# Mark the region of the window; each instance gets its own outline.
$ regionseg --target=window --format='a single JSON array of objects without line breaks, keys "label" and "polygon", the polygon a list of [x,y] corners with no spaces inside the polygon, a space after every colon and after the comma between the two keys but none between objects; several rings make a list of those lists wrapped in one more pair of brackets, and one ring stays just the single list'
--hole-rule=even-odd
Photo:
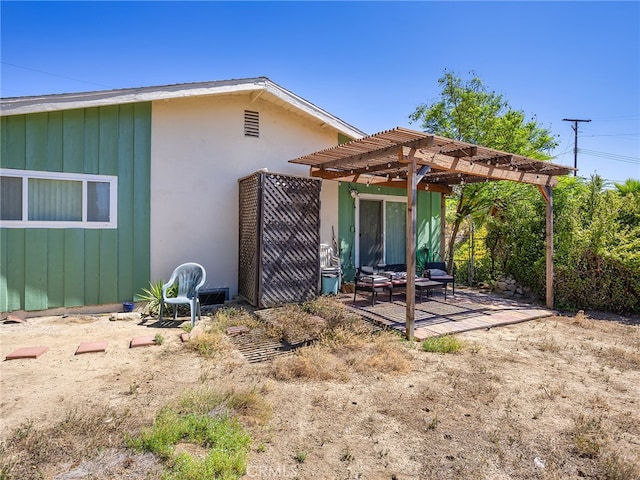
[{"label": "window", "polygon": [[117,177],[113,176],[30,171],[6,169],[0,169],[0,220],[2,228],[117,228]]}]

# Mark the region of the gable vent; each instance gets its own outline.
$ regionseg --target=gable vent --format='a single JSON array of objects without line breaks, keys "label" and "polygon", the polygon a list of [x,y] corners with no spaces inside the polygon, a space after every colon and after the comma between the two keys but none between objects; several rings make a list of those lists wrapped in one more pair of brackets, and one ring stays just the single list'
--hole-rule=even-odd
[{"label": "gable vent", "polygon": [[245,136],[255,137],[259,137],[259,112],[246,110],[244,112],[244,132]]}]

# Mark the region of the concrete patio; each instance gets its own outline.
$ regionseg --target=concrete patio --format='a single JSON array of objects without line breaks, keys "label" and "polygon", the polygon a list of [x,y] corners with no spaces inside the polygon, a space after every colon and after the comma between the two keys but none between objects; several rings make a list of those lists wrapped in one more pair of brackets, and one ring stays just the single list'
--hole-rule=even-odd
[{"label": "concrete patio", "polygon": [[[446,302],[442,292],[438,289],[432,296],[424,297],[422,302],[416,300],[415,309],[415,339],[419,341],[429,337],[452,334],[479,329],[497,327],[552,316],[556,312],[539,306],[471,289],[458,287],[455,296],[448,292]],[[385,327],[405,333],[406,306],[404,294],[394,294],[393,301],[388,301],[388,295],[382,294],[377,297],[375,305],[371,306],[371,298],[369,293],[357,294],[355,302],[352,294],[340,297],[346,305],[361,315]]]}]

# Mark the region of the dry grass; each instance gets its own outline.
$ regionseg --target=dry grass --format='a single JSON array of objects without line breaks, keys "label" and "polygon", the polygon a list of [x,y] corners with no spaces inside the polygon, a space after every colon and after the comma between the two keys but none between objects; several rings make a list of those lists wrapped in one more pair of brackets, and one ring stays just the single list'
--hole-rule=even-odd
[{"label": "dry grass", "polygon": [[408,373],[411,369],[411,358],[405,347],[398,339],[396,334],[386,332],[374,337],[372,342],[361,350],[360,357],[354,363],[358,371],[369,374],[376,373],[399,374]]},{"label": "dry grass", "polygon": [[187,347],[195,351],[205,357],[213,357],[218,354],[221,355],[228,351],[232,346],[224,332],[217,328],[208,325],[200,328],[199,331],[191,332],[191,336],[186,343]]},{"label": "dry grass", "polygon": [[331,352],[319,345],[314,345],[300,349],[293,356],[276,359],[273,363],[271,371],[273,376],[276,380],[282,380],[303,379],[323,381],[336,379],[346,381],[348,378],[345,365],[339,358],[331,354]]},{"label": "dry grass", "polygon": [[128,451],[125,447],[125,439],[128,434],[136,431],[141,425],[135,415],[128,411],[105,410],[96,405],[80,407],[67,413],[63,421],[47,427],[37,427],[30,420],[14,430],[0,449],[0,478],[25,480],[49,478],[52,472],[61,470],[65,473],[57,478],[82,478],[77,476],[83,472],[91,474],[91,478],[102,479],[124,477],[129,469],[136,471],[143,468],[151,473],[160,471],[158,463],[153,457]]},{"label": "dry grass", "polygon": [[[112,410],[107,411],[96,406],[69,411],[63,421],[50,427],[37,427],[29,421],[13,431],[9,438],[0,446],[0,479],[33,480],[53,477],[57,480],[88,478],[98,480],[120,478],[142,479],[159,478],[166,469],[158,457],[150,453],[137,452],[129,448],[130,439],[136,437],[145,427],[140,417],[129,411],[119,412]],[[233,418],[249,428],[264,426],[272,416],[272,406],[265,398],[263,388],[253,387],[244,389],[213,390],[202,388],[187,391],[167,406],[178,414],[192,414]],[[177,453],[192,445],[184,444],[177,447]]]},{"label": "dry grass", "polygon": [[598,321],[590,318],[584,311],[580,310],[575,316],[571,324],[581,328],[590,330],[594,329],[598,327]]},{"label": "dry grass", "polygon": [[594,349],[595,355],[601,360],[603,364],[621,371],[634,370],[640,369],[640,353],[635,351],[629,351],[626,349],[614,346],[611,347]]},{"label": "dry grass", "polygon": [[267,331],[270,336],[291,344],[298,344],[310,341],[318,338],[327,325],[326,321],[321,317],[312,314],[306,311],[300,305],[288,305],[279,308],[273,311],[267,322]]},{"label": "dry grass", "polygon": [[277,323],[295,331],[306,328],[305,315],[315,318],[321,315],[325,322],[315,322],[312,337],[316,341],[311,345],[300,349],[292,356],[279,359],[273,364],[272,373],[277,380],[306,379],[319,381],[326,380],[349,381],[349,372],[370,373],[406,373],[411,369],[410,356],[398,335],[390,332],[373,333],[365,324],[363,320],[348,310],[340,303],[326,297],[320,297],[314,301],[309,302],[299,307],[291,307],[285,310],[281,309],[284,319],[278,316]]},{"label": "dry grass", "polygon": [[583,460],[582,476],[587,476],[591,478],[602,478],[615,480],[640,479],[640,467],[637,456],[633,458],[627,458],[620,452],[616,448],[612,427],[606,425],[606,420],[598,416],[579,414],[573,420],[573,425],[568,433],[571,444],[571,453]]},{"label": "dry grass", "polygon": [[[133,375],[124,370],[95,385],[96,407],[71,410],[62,422],[39,416],[4,437],[1,453],[2,479],[70,478],[127,478],[131,479],[162,478],[168,467],[149,454],[138,454],[126,447],[125,436],[136,437],[165,404],[177,411],[236,418],[254,440],[248,451],[246,478],[435,478],[439,479],[640,480],[640,399],[640,326],[593,319],[581,314],[575,317],[559,317],[457,335],[462,346],[455,355],[429,354],[391,332],[373,332],[341,305],[324,298],[316,302],[280,311],[295,324],[285,336],[293,339],[309,317],[321,316],[326,320],[310,346],[298,349],[294,355],[251,365],[225,343],[225,326],[244,324],[264,330],[265,325],[244,311],[226,311],[199,326],[214,354],[194,354],[167,331],[163,345],[127,353],[140,355]],[[207,447],[183,440],[176,444],[177,451],[193,456],[205,455]],[[178,372],[163,384],[170,372]]]},{"label": "dry grass", "polygon": [[317,340],[331,332],[342,329],[351,333],[355,333],[363,328],[363,323],[360,317],[347,309],[344,305],[326,296],[322,296],[301,305],[287,305],[270,311],[266,320],[268,333],[272,336],[292,344],[298,344]]},{"label": "dry grass", "polygon": [[226,329],[230,327],[243,325],[249,328],[257,328],[260,324],[251,313],[244,309],[238,308],[228,307],[217,310],[213,317],[208,317],[199,322],[196,326],[190,333],[190,337],[186,344],[188,348],[192,349],[204,357],[213,357],[217,355],[221,355],[230,350],[232,346],[226,334]]},{"label": "dry grass", "polygon": [[348,381],[351,377],[350,373],[358,372],[363,374],[382,373],[390,374],[405,373],[411,369],[410,355],[402,344],[398,336],[392,333],[386,333],[368,338],[340,327],[325,333],[320,341],[310,346],[299,349],[294,355],[278,359],[272,364],[272,373],[275,379],[282,380],[302,379],[319,381],[328,380]]},{"label": "dry grass", "polygon": [[266,386],[254,386],[250,388],[238,389],[232,387],[225,390],[202,387],[184,392],[171,406],[179,413],[194,413],[202,415],[218,415],[223,414],[232,416],[247,426],[264,425],[272,415],[272,406],[265,398]]}]

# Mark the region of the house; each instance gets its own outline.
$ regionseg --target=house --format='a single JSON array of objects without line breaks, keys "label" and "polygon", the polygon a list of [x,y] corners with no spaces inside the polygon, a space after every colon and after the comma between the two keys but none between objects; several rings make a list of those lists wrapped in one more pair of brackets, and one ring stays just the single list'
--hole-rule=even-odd
[{"label": "house", "polygon": [[[200,263],[207,269],[207,289],[221,289],[233,298],[238,290],[238,180],[260,169],[286,174],[309,176],[309,167],[288,162],[295,158],[365,136],[363,132],[264,77],[247,79],[1,99],[0,196],[0,312],[121,303],[133,299],[152,281],[167,279],[175,266],[188,260]],[[323,180],[321,192],[320,235],[322,243],[338,242],[347,278],[352,278],[356,264],[404,263],[406,190]],[[418,245],[436,253],[440,247],[441,194],[422,191],[418,193]]]}]

